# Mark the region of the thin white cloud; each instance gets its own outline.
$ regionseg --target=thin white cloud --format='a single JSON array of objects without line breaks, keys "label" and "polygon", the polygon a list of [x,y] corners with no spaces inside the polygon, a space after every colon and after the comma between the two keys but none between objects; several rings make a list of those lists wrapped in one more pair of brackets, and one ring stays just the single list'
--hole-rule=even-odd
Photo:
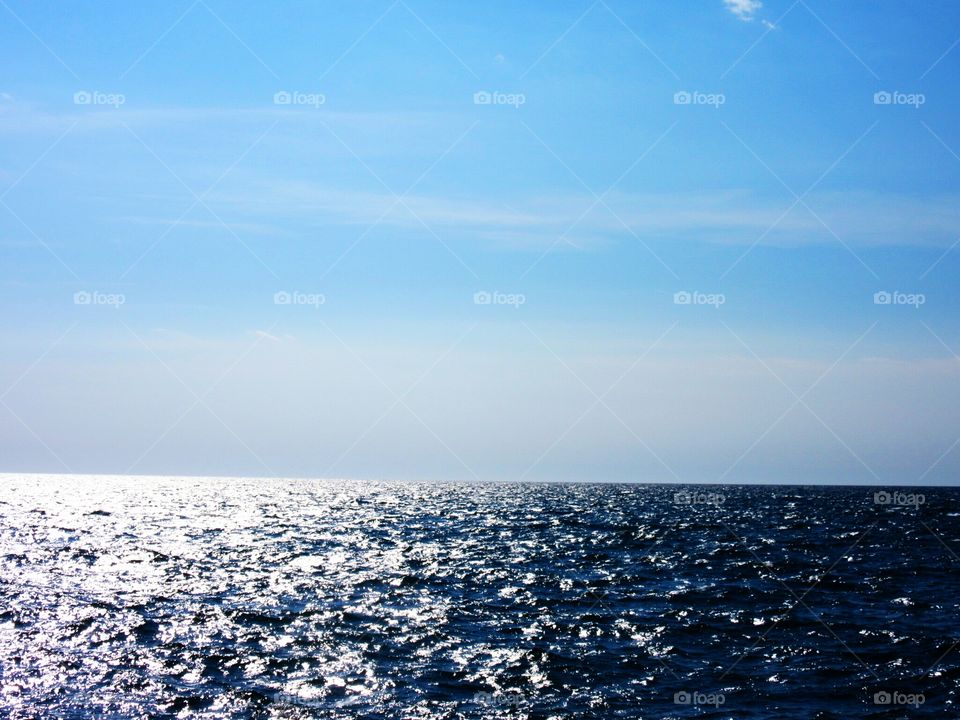
[{"label": "thin white cloud", "polygon": [[[283,128],[309,128],[313,135],[327,137],[322,122],[335,127],[376,131],[391,128],[414,128],[435,127],[446,115],[421,111],[371,111],[349,112],[294,109],[269,103],[233,108],[229,107],[137,106],[134,98],[120,108],[64,105],[59,107],[47,107],[31,101],[20,101],[5,93],[0,93],[0,135],[59,133],[71,128],[71,133],[125,130],[124,125],[137,129],[149,126],[170,126],[181,124],[195,130],[214,127],[222,133],[229,123],[235,126],[245,121],[266,129],[271,121],[281,121]],[[302,133],[296,140],[303,143]],[[271,135],[282,134],[275,131]]]},{"label": "thin white cloud", "polygon": [[710,192],[640,193],[610,192],[605,199],[606,207],[597,207],[589,194],[512,198],[510,207],[491,199],[421,194],[409,195],[400,206],[390,194],[331,187],[325,184],[258,177],[237,173],[238,187],[229,184],[207,197],[214,208],[235,223],[270,228],[296,234],[318,225],[377,225],[423,231],[421,221],[431,227],[473,236],[500,247],[527,248],[553,245],[560,237],[567,246],[587,248],[615,241],[628,230],[648,239],[694,240],[726,244],[753,244],[759,236],[766,245],[795,246],[836,242],[835,233],[854,246],[911,246],[948,247],[960,234],[960,203],[955,193],[923,197],[867,191],[813,193],[805,199],[821,219],[799,206],[783,217],[784,201],[740,189]]},{"label": "thin white cloud", "polygon": [[755,17],[756,13],[764,6],[760,0],[724,0],[725,8],[743,21],[752,21]]},{"label": "thin white cloud", "polygon": [[123,216],[111,219],[111,222],[150,225],[181,226],[186,227],[217,230],[222,229],[248,233],[268,234],[276,232],[276,228],[271,225],[252,223],[244,223],[222,222],[218,220],[198,220],[179,217],[171,217]]}]

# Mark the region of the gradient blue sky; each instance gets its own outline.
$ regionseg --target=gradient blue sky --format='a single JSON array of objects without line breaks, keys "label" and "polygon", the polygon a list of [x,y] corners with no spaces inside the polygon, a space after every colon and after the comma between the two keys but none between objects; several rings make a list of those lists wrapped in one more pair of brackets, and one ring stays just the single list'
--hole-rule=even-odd
[{"label": "gradient blue sky", "polygon": [[[467,4],[412,0],[340,3],[282,2],[74,3],[2,0],[0,6],[0,297],[4,351],[0,360],[0,470],[422,478],[781,482],[954,483],[960,466],[960,284],[960,71],[960,7],[956,3],[709,0],[694,3],[554,2]],[[275,292],[323,294],[320,307],[274,304]],[[874,304],[878,291],[923,294],[922,306]],[[474,304],[479,291],[522,294],[522,306]],[[674,304],[681,291],[723,295],[722,306]],[[75,304],[77,292],[123,295],[122,306]],[[481,90],[523,96],[520,106],[473,103]],[[723,95],[723,105],[674,103],[677,92]],[[275,104],[277,92],[323,95],[323,104]],[[922,105],[874,103],[882,91],[922,96]],[[76,104],[76,93],[122,96],[123,104]]]}]

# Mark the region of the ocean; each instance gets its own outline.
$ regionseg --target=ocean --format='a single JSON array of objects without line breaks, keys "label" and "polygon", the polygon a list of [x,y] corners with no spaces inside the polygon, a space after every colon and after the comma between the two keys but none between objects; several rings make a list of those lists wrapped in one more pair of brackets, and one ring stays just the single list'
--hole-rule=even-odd
[{"label": "ocean", "polygon": [[0,716],[12,718],[699,718],[960,718],[960,490],[951,488],[444,483],[7,475],[0,478]]}]

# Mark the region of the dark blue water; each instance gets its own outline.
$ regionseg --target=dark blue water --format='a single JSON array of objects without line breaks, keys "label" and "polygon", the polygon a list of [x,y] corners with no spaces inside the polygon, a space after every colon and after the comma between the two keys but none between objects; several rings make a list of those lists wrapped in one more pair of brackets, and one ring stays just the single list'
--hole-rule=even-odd
[{"label": "dark blue water", "polygon": [[0,495],[0,714],[7,717],[414,718],[960,718],[960,490],[917,487],[918,496],[878,496],[879,488],[346,483],[319,481],[127,478],[97,479],[4,476]]}]

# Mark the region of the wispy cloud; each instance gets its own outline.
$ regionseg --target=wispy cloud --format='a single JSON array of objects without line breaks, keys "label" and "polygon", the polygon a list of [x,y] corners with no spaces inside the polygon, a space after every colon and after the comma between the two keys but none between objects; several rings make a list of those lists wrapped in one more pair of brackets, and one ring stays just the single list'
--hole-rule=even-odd
[{"label": "wispy cloud", "polygon": [[652,240],[752,245],[760,236],[764,245],[796,246],[836,242],[837,236],[856,246],[950,246],[960,234],[960,201],[954,193],[921,198],[901,194],[872,192],[827,192],[811,194],[806,200],[816,214],[798,206],[784,216],[784,201],[742,189],[708,192],[638,193],[610,192],[605,201],[607,207],[593,207],[591,196],[574,194],[512,198],[509,207],[495,200],[423,194],[410,195],[399,205],[390,194],[331,187],[310,182],[244,177],[236,191],[226,187],[209,198],[222,215],[252,226],[285,228],[289,234],[321,225],[378,225],[421,232],[424,224],[502,247],[521,249],[553,244],[559,236],[572,248],[594,247],[615,241],[628,231]]},{"label": "wispy cloud", "polygon": [[139,128],[148,126],[169,127],[181,126],[197,130],[213,127],[221,131],[228,127],[244,128],[256,123],[280,122],[296,129],[308,128],[318,136],[324,131],[321,122],[362,131],[373,131],[396,127],[407,128],[434,127],[446,117],[443,113],[420,111],[367,111],[345,112],[326,110],[313,111],[273,105],[266,100],[262,105],[253,104],[241,107],[195,106],[171,106],[137,105],[135,97],[129,98],[122,108],[84,106],[79,109],[72,105],[48,105],[26,100],[17,100],[4,93],[0,93],[0,134],[53,134],[72,127],[73,132],[124,131],[124,126]]},{"label": "wispy cloud", "polygon": [[761,0],[724,0],[725,8],[743,21],[752,21],[757,13],[763,6]]},{"label": "wispy cloud", "polygon": [[218,230],[223,229],[241,232],[259,234],[270,234],[278,231],[274,226],[264,224],[223,222],[216,220],[202,220],[187,218],[135,216],[123,216],[112,219],[110,222],[143,225],[180,226],[204,229]]}]

